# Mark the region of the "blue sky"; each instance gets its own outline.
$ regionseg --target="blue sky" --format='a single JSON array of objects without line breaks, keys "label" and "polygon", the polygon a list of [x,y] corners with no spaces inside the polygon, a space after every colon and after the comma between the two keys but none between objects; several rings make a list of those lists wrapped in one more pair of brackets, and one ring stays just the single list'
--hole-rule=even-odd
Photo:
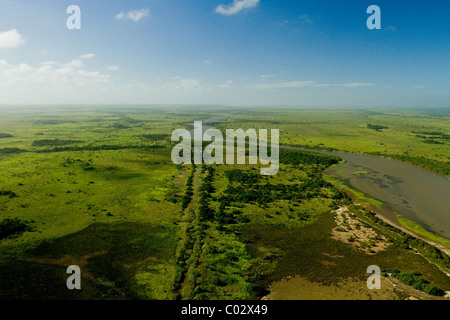
[{"label": "blue sky", "polygon": [[[157,0],[135,1],[91,0],[42,0],[38,1],[0,0],[0,104],[180,104],[257,105],[321,107],[428,106],[446,107],[450,106],[450,1],[352,0],[317,0],[313,1],[291,0]],[[366,25],[368,5],[377,4],[381,10],[381,30],[369,30]],[[81,10],[81,30],[69,30],[66,26],[68,5],[78,5]]]}]

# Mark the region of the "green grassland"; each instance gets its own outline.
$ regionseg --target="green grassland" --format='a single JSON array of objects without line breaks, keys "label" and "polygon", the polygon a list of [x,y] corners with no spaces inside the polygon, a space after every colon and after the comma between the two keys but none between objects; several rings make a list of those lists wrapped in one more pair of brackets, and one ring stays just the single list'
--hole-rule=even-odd
[{"label": "green grassland", "polygon": [[[30,271],[29,276],[33,276],[33,267],[43,269],[42,262],[28,261],[32,257],[40,256],[49,259],[58,260],[69,254],[76,261],[96,253],[100,255],[89,258],[89,269],[93,270],[92,275],[85,280],[90,286],[83,293],[83,298],[97,298],[103,295],[117,297],[170,298],[168,293],[173,280],[171,275],[173,254],[177,244],[176,237],[179,206],[176,201],[184,186],[175,187],[175,179],[181,172],[170,160],[169,142],[165,136],[152,140],[154,133],[169,132],[174,126],[173,121],[186,121],[183,117],[166,121],[156,112],[142,116],[136,112],[133,119],[118,111],[102,113],[72,113],[52,115],[44,114],[27,117],[20,115],[3,118],[0,127],[13,137],[2,139],[1,148],[17,148],[25,151],[0,156],[0,190],[13,190],[17,196],[13,198],[0,197],[0,218],[15,218],[28,222],[33,232],[25,232],[19,237],[12,237],[2,240],[0,250],[3,269]],[[3,295],[11,295],[8,288],[15,287],[2,283],[0,291],[7,290]],[[59,263],[54,261],[47,264],[50,275]],[[62,289],[58,298],[71,296]],[[28,275],[24,274],[8,281],[20,279],[25,280]],[[52,284],[46,283],[35,290],[43,290]],[[20,289],[23,283],[13,283]],[[60,141],[69,141],[61,147]],[[24,265],[34,265],[25,269]]]},{"label": "green grassland", "polygon": [[[444,290],[450,290],[450,277],[406,245],[404,237],[380,227],[379,232],[388,236],[392,244],[388,249],[373,256],[356,251],[350,245],[330,238],[335,225],[331,211],[344,204],[350,205],[348,198],[322,176],[322,172],[338,159],[313,153],[282,151],[279,174],[272,176],[261,176],[257,165],[176,166],[172,163],[170,134],[176,129],[189,127],[189,123],[214,116],[226,118],[228,128],[281,128],[281,143],[314,146],[359,152],[379,152],[399,155],[404,153],[442,163],[448,161],[448,140],[442,139],[450,130],[442,115],[424,115],[422,111],[396,112],[283,110],[283,112],[226,110],[222,108],[198,109],[186,107],[119,108],[93,107],[89,109],[64,108],[58,111],[3,112],[0,123],[0,222],[16,219],[28,227],[7,232],[0,240],[0,297],[9,299],[26,298],[55,299],[252,299],[264,296],[270,283],[299,273],[311,281],[334,283],[349,277],[365,279],[367,266],[374,264],[406,272],[419,272],[424,279]],[[66,288],[66,269],[71,263],[82,267],[82,291],[71,291]],[[422,143],[413,130],[443,133],[426,135],[443,144]],[[322,266],[323,253],[345,257],[331,267]],[[368,129],[368,124],[386,125],[390,129]],[[378,226],[372,219],[366,222]]]}]

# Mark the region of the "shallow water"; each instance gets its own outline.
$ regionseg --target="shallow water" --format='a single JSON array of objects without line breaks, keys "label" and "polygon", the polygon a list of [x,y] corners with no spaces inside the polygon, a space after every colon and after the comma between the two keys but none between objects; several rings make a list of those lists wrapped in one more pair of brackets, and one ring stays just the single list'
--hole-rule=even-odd
[{"label": "shallow water", "polygon": [[[372,156],[342,152],[335,152],[321,151],[321,153],[338,156],[346,161],[337,165],[335,168],[325,171],[325,173],[339,177],[351,188],[361,192],[372,198],[383,202],[385,206],[407,219],[417,223],[429,231],[446,238],[450,240],[450,181],[439,175],[416,166],[395,160]],[[302,148],[289,147],[283,148],[306,150]]]}]

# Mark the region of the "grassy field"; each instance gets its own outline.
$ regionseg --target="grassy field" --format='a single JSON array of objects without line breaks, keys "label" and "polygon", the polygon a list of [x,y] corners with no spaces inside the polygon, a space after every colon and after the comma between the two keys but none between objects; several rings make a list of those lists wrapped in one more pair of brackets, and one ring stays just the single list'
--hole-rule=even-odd
[{"label": "grassy field", "polygon": [[[28,269],[39,268],[45,270],[47,266],[51,275],[58,271],[60,279],[64,256],[73,257],[74,261],[89,266],[90,273],[85,282],[92,285],[92,289],[83,290],[82,297],[91,298],[110,297],[170,298],[169,290],[172,284],[174,275],[173,254],[178,242],[176,237],[179,206],[176,193],[182,193],[183,185],[174,186],[179,170],[170,160],[169,142],[166,137],[155,141],[152,133],[172,130],[173,122],[164,122],[156,111],[143,116],[136,112],[133,119],[117,111],[110,113],[60,113],[56,115],[42,114],[33,117],[15,116],[3,120],[0,127],[13,136],[0,140],[1,148],[17,148],[25,151],[1,156],[0,190],[14,190],[15,198],[0,198],[1,218],[15,218],[28,222],[33,232],[25,232],[19,237],[10,237],[1,241],[2,268],[23,270],[23,276],[1,279],[12,285],[1,285],[2,296],[15,296],[7,288],[25,286]],[[69,291],[61,290],[62,298],[70,297]],[[46,277],[36,281],[47,281]],[[33,296],[33,290],[28,295]]]},{"label": "grassy field", "polygon": [[[389,248],[374,255],[362,253],[349,244],[332,238],[331,233],[336,225],[331,211],[350,201],[321,175],[335,159],[301,152],[282,153],[280,171],[276,176],[259,176],[259,166],[251,165],[177,166],[172,163],[170,134],[177,128],[186,128],[195,120],[219,117],[226,119],[228,128],[280,128],[281,143],[313,147],[402,156],[425,159],[419,164],[444,174],[449,160],[449,145],[446,136],[450,131],[445,111],[432,111],[300,110],[259,110],[172,108],[115,108],[97,107],[81,109],[66,108],[56,111],[29,110],[25,112],[0,110],[0,223],[5,232],[0,239],[0,297],[9,299],[26,298],[61,299],[256,299],[266,295],[270,284],[288,276],[302,275],[306,281],[334,285],[354,279],[362,282],[366,277],[366,267],[373,264],[406,272],[419,272],[425,279],[443,290],[450,290],[450,278],[413,249],[403,246],[405,238],[381,227],[376,231],[389,238]],[[82,291],[70,291],[65,287],[67,265],[79,265],[82,270]],[[361,213],[355,212],[361,220],[378,225]],[[388,126],[382,129],[368,128],[367,124]],[[226,124],[217,124],[222,130]]]}]

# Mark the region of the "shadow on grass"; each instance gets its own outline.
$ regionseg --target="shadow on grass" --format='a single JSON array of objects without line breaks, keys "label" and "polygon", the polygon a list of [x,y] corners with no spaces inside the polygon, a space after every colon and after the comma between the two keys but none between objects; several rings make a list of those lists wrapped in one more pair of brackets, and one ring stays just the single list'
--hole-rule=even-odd
[{"label": "shadow on grass", "polygon": [[[77,233],[43,243],[28,251],[24,256],[4,259],[0,262],[0,299],[141,299],[134,277],[137,271],[150,265],[169,261],[173,256],[177,240],[174,229],[148,224],[128,223],[94,224]],[[66,274],[66,268],[72,264],[80,265],[82,278],[82,290],[67,290],[66,281],[70,275]]]}]

